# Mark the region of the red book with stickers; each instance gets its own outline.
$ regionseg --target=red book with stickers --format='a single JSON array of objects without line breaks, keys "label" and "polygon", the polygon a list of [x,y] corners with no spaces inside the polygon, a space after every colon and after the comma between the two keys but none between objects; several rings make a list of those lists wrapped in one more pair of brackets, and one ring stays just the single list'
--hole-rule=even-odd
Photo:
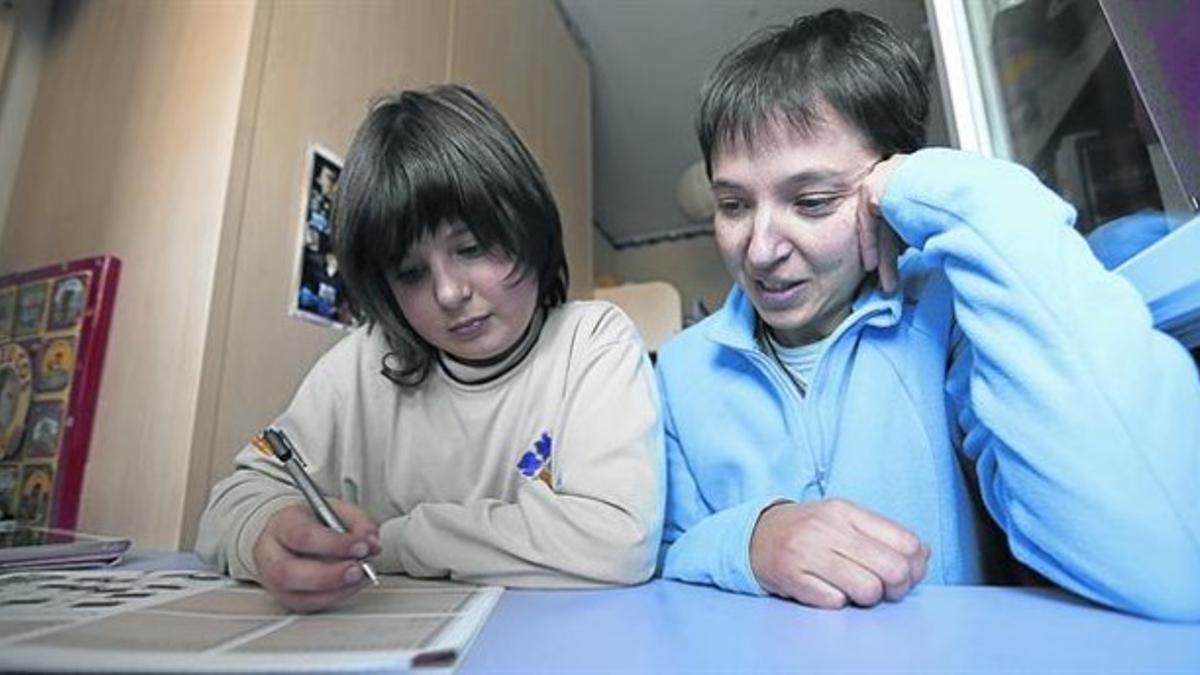
[{"label": "red book with stickers", "polygon": [[15,521],[23,525],[71,529],[76,524],[87,456],[121,261],[111,256],[98,256],[0,276],[0,521]]}]

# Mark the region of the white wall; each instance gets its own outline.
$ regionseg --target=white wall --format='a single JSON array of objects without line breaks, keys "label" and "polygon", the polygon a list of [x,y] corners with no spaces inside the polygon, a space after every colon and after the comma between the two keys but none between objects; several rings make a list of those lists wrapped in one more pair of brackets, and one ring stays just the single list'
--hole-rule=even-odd
[{"label": "white wall", "polygon": [[0,29],[5,39],[0,40],[0,239],[2,239],[12,191],[23,146],[25,133],[37,91],[52,4],[49,0],[20,0],[13,5],[0,7]]}]

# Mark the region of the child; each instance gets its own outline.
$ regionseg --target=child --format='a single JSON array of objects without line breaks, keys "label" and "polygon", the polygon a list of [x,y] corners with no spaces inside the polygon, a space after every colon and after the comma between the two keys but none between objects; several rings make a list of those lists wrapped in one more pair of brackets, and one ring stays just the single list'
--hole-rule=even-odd
[{"label": "child", "polygon": [[1011,163],[947,149],[921,149],[928,96],[916,58],[887,25],[863,14],[831,10],[757,36],[721,61],[704,88],[697,126],[717,205],[714,238],[736,283],[720,311],[674,338],[659,351],[658,367],[666,424],[669,485],[663,576],[754,594],[772,593],[818,607],[865,606],[900,598],[924,578],[939,584],[982,584],[1008,549],[1023,563],[1065,588],[1112,607],[1162,618],[1200,620],[1200,378],[1181,345],[1155,330],[1142,300],[1127,281],[1103,269],[1072,225],[1075,213],[1026,170]]},{"label": "child", "polygon": [[289,437],[351,531],[342,535],[318,524],[279,464],[248,447],[237,456],[238,471],[215,486],[200,526],[197,551],[209,564],[240,579],[256,579],[286,606],[302,612],[322,608],[351,595],[363,584],[359,560],[368,556],[379,571],[514,586],[566,587],[640,583],[653,572],[665,492],[660,415],[652,370],[635,328],[615,306],[600,302],[566,302],[567,274],[559,215],[534,159],[499,113],[475,91],[452,85],[402,93],[375,106],[355,136],[338,186],[334,208],[335,250],[348,287],[368,322],[334,347],[309,372],[288,409],[275,422]]}]

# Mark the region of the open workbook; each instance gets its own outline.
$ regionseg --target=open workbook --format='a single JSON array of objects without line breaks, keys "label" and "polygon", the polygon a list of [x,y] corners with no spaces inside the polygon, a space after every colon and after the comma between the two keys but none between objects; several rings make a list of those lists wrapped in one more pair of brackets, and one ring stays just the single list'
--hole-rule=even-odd
[{"label": "open workbook", "polygon": [[500,598],[501,588],[414,580],[402,577],[382,577],[380,586],[367,588],[332,611],[307,615],[290,614],[258,586],[236,583],[223,576],[193,571],[79,571],[0,574],[0,671],[192,672],[296,672],[401,670],[423,665],[451,667],[459,660]]}]

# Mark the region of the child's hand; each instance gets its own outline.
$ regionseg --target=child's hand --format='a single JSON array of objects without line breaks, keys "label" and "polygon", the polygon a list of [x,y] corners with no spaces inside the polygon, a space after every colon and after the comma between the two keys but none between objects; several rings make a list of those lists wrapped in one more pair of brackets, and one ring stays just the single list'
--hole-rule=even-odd
[{"label": "child's hand", "polygon": [[893,601],[900,599],[925,576],[929,550],[916,535],[893,522],[848,501],[834,499],[814,502],[777,504],[763,512],[752,534],[750,556],[752,569],[761,586],[770,593],[794,599],[804,604],[824,608],[840,608],[849,603],[865,607],[874,605],[885,599]]},{"label": "child's hand", "polygon": [[900,239],[882,215],[879,206],[888,179],[898,166],[906,159],[908,155],[898,154],[876,164],[864,178],[860,186],[859,207],[857,217],[860,251],[864,269],[867,273],[878,268],[880,285],[885,293],[892,293],[898,286],[897,260],[904,247]]},{"label": "child's hand", "polygon": [[362,509],[355,505],[331,498],[329,502],[349,529],[349,533],[339,533],[319,523],[307,505],[295,504],[282,509],[271,516],[254,546],[253,553],[259,581],[280,603],[296,612],[312,612],[332,605],[354,594],[363,584],[364,576],[359,561],[381,551],[378,524]]}]

